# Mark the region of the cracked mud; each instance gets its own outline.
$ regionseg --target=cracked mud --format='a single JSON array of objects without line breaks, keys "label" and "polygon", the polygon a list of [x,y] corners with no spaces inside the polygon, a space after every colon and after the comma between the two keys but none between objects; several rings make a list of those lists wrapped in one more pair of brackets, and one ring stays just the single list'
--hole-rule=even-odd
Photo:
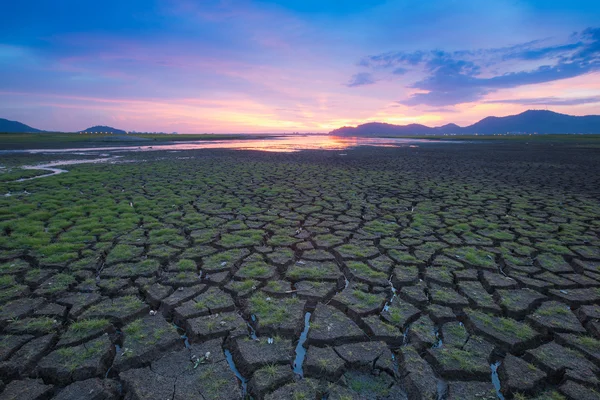
[{"label": "cracked mud", "polygon": [[[120,154],[131,163],[68,165],[69,173],[21,182],[1,181],[0,216],[0,399],[270,399],[599,399],[600,387],[600,154],[597,149],[573,146],[467,143],[458,145],[423,144],[418,148],[358,148],[340,157],[337,151],[310,151],[288,154],[219,150]],[[5,161],[13,167],[48,160],[42,155],[12,155]]]}]

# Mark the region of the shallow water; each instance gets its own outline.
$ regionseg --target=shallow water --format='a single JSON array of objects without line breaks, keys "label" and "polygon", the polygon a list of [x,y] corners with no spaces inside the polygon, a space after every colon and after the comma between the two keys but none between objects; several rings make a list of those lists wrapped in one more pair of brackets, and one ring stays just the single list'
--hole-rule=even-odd
[{"label": "shallow water", "polygon": [[501,385],[497,370],[501,363],[502,362],[498,361],[497,362],[490,365],[491,369],[491,377],[492,383],[496,391],[496,394],[499,400],[505,400],[503,395],[501,392]]},{"label": "shallow water", "polygon": [[[0,150],[0,154],[21,153],[41,154],[72,153],[88,154],[98,151],[125,152],[136,152],[166,150],[175,151],[181,150],[210,149],[256,150],[274,152],[294,152],[302,150],[344,150],[362,146],[391,147],[416,147],[420,144],[427,143],[456,143],[449,141],[418,139],[394,138],[344,137],[324,135],[301,135],[295,136],[289,135],[262,139],[198,141],[174,142],[169,144],[102,147],[53,149]],[[346,155],[342,153],[340,156]]]},{"label": "shallow water", "polygon": [[448,383],[441,379],[437,379],[437,400],[446,400],[448,396]]},{"label": "shallow water", "polygon": [[300,338],[295,350],[296,356],[293,366],[293,372],[303,378],[303,365],[304,359],[306,355],[306,350],[303,346],[307,338],[308,331],[310,327],[310,319],[311,313],[307,312],[305,315],[305,325],[300,337]]},{"label": "shallow water", "polygon": [[71,160],[55,161],[43,164],[35,165],[31,165],[21,166],[20,168],[28,170],[43,170],[48,171],[51,173],[36,176],[28,178],[22,178],[15,181],[20,182],[36,179],[48,177],[68,172],[68,170],[61,169],[59,168],[55,168],[56,166],[73,165],[79,164],[92,163],[113,162],[118,160],[122,156],[117,156],[109,158],[94,159],[82,160]]},{"label": "shallow water", "polygon": [[242,376],[234,362],[233,359],[231,352],[227,349],[225,349],[224,352],[227,362],[230,368],[235,375],[237,377],[241,384],[242,390],[242,397],[246,396],[247,390],[247,384],[248,380],[244,377]]}]

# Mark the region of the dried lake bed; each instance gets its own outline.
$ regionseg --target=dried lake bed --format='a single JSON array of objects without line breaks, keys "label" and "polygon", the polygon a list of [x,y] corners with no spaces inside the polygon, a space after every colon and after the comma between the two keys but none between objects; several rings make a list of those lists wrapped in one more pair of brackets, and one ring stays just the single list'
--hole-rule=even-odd
[{"label": "dried lake bed", "polygon": [[[0,399],[84,398],[127,399],[232,399],[247,396],[257,399],[597,399],[600,386],[600,151],[597,147],[538,142],[448,143],[422,141],[322,144],[313,138],[312,145],[289,143],[270,153],[246,144],[241,149],[146,146],[85,149],[2,152],[0,178]],[[69,172],[42,177],[49,171],[19,168],[49,164]]]}]

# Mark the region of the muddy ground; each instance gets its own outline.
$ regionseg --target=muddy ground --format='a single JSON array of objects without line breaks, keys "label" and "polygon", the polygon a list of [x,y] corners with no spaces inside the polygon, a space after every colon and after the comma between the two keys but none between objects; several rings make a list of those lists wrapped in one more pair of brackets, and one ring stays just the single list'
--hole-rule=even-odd
[{"label": "muddy ground", "polygon": [[[68,173],[21,182],[0,179],[0,399],[238,399],[248,395],[255,399],[599,399],[600,387],[600,149],[572,144],[495,143],[425,144],[415,148],[362,148],[344,151],[309,151],[287,154],[216,150],[122,154],[123,163],[67,166]],[[44,154],[3,156],[13,177],[20,177],[17,166],[58,160],[61,156]]]}]

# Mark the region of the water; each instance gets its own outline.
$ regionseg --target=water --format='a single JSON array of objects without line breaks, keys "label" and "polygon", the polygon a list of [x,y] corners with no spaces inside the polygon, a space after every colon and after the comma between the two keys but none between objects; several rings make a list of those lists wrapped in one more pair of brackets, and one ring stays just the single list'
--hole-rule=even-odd
[{"label": "water", "polygon": [[242,387],[242,397],[246,396],[247,390],[247,379],[243,377],[237,368],[233,360],[232,354],[229,350],[225,349],[224,352],[227,361],[230,368],[234,373],[240,382]]},{"label": "water", "polygon": [[437,400],[443,400],[447,399],[448,393],[448,383],[441,379],[437,379]]},{"label": "water", "polygon": [[16,182],[21,182],[36,179],[48,177],[59,174],[68,172],[69,171],[57,168],[51,168],[44,165],[39,165],[41,166],[26,166],[22,167],[23,169],[34,170],[41,170],[50,171],[50,173],[48,174],[40,175],[28,178],[25,178],[17,179]]},{"label": "water", "polygon": [[[115,344],[115,356],[112,360],[110,367],[107,370],[105,374],[105,379],[108,379],[113,366],[116,359],[117,355],[121,354],[122,348],[119,344]],[[121,335],[121,333],[122,332],[118,331],[118,334]]]},{"label": "water", "polygon": [[403,341],[402,346],[404,346],[408,345],[409,341],[409,337],[408,335],[410,327],[410,325],[408,325],[403,333]]},{"label": "water", "polygon": [[394,293],[389,301],[386,302],[382,310],[382,312],[386,312],[390,310],[389,309],[391,305],[396,297],[396,294]]},{"label": "water", "polygon": [[387,281],[390,285],[392,293],[392,295],[389,301],[386,302],[383,308],[382,312],[385,311],[389,311],[389,308],[390,306],[393,302],[397,295],[397,290],[393,285],[392,280],[391,282],[392,276],[389,277],[391,278]]},{"label": "water", "polygon": [[180,331],[185,332],[185,331],[182,327],[178,326],[175,322],[172,322],[172,324],[176,329]]},{"label": "water", "polygon": [[[451,141],[419,139],[395,138],[347,137],[339,137],[327,135],[284,135],[260,139],[211,140],[175,142],[157,145],[131,145],[104,147],[53,149],[2,150],[0,153],[29,153],[36,154],[43,153],[47,154],[76,153],[93,154],[98,151],[107,152],[138,152],[168,150],[173,151],[203,149],[221,149],[254,150],[277,152],[294,152],[302,150],[345,150],[363,146],[390,147],[416,147],[420,144],[429,143],[456,143]],[[340,153],[341,156],[347,153]]]},{"label": "water", "polygon": [[248,327],[250,332],[249,334],[251,338],[251,339],[255,340],[259,340],[258,339],[255,329],[248,323],[246,323]]},{"label": "water", "polygon": [[395,377],[399,377],[400,375],[400,368],[399,361],[396,356],[392,353],[392,364],[393,370]]},{"label": "water", "polygon": [[437,340],[437,342],[432,345],[432,348],[441,348],[443,345],[443,341],[441,337],[439,332],[439,328],[437,326],[435,327],[434,328],[434,333]]},{"label": "water", "polygon": [[[24,178],[17,180],[19,182],[48,177],[68,172],[69,171],[55,167],[59,166],[91,163],[114,162],[119,156],[114,153],[133,152],[141,152],[167,150],[173,152],[185,150],[214,149],[253,150],[271,152],[295,152],[303,150],[345,150],[363,146],[388,147],[402,147],[417,148],[418,144],[431,143],[457,143],[451,141],[397,138],[342,137],[324,135],[285,135],[259,139],[211,140],[178,142],[176,141],[160,145],[144,146],[127,145],[123,146],[82,148],[46,149],[0,150],[0,154],[26,153],[31,154],[72,154],[107,157],[98,159],[82,160],[62,160],[38,165],[22,166],[23,169],[46,170],[50,173],[29,178]],[[177,159],[188,159],[193,157],[177,157]],[[344,156],[348,153],[339,153],[340,156]]]},{"label": "water", "polygon": [[501,363],[502,362],[498,361],[497,362],[490,365],[492,373],[491,372],[491,377],[493,385],[495,388],[497,397],[501,400],[505,400],[504,396],[503,395],[500,390],[501,390],[501,385],[498,374],[497,370]]},{"label": "water", "polygon": [[37,165],[31,165],[21,166],[20,168],[27,170],[42,170],[49,171],[49,174],[40,175],[28,178],[22,178],[15,181],[20,182],[36,179],[48,177],[68,172],[67,170],[54,167],[60,166],[81,164],[88,163],[92,163],[113,162],[117,160],[120,156],[114,156],[116,157],[84,160],[70,160],[54,161],[49,163]]},{"label": "water", "polygon": [[189,339],[186,334],[185,334],[181,336],[181,339],[184,339],[184,344],[186,348],[186,349],[190,350],[191,349],[191,345],[189,341]]},{"label": "water", "polygon": [[301,377],[303,377],[303,364],[306,353],[306,349],[303,346],[307,338],[307,336],[310,326],[310,319],[311,313],[307,312],[305,315],[305,324],[295,351],[296,353],[296,357],[293,365],[293,369],[294,373],[295,373]]},{"label": "water", "polygon": [[[255,330],[251,323],[247,322],[246,322],[248,327],[250,328],[250,335],[252,339],[257,340],[258,340],[258,338]],[[255,314],[251,314],[250,318],[251,318],[252,323],[256,324],[257,320]]]}]

